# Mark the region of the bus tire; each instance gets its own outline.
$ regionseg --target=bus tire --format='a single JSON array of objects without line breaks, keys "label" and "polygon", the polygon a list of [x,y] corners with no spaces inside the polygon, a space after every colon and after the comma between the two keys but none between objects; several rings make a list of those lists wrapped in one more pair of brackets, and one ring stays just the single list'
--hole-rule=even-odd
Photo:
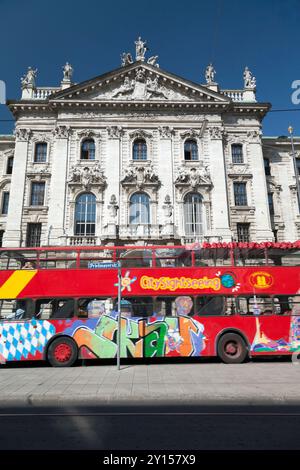
[{"label": "bus tire", "polygon": [[73,365],[78,357],[78,350],[75,342],[71,338],[67,337],[60,337],[62,338],[57,338],[53,340],[49,346],[47,353],[47,359],[51,366],[56,367],[69,367]]},{"label": "bus tire", "polygon": [[236,364],[243,363],[248,356],[248,351],[247,346],[244,339],[239,334],[235,333],[226,333],[218,340],[217,352],[219,357],[224,363],[231,364]]}]

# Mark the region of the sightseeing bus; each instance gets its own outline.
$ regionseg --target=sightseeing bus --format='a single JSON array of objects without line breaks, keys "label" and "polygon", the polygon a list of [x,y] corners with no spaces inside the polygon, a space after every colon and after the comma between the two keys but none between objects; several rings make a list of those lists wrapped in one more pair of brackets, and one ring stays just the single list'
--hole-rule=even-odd
[{"label": "sightseeing bus", "polygon": [[[251,357],[262,355],[291,355],[300,349],[300,241],[292,243],[206,243],[183,246],[114,246],[11,248],[0,248],[0,363],[29,360],[46,360],[53,366],[71,366],[79,359],[113,359],[117,354],[118,319],[120,313],[120,358],[193,357],[205,357],[218,356],[224,363],[240,363]],[[121,301],[118,305],[118,290],[120,286]],[[121,268],[118,277],[117,261]]]}]

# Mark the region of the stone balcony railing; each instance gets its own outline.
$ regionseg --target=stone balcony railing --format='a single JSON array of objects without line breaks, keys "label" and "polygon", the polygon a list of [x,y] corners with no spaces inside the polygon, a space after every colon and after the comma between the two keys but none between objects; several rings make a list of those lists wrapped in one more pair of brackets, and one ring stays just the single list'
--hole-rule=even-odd
[{"label": "stone balcony railing", "polygon": [[121,239],[132,238],[148,238],[152,239],[159,238],[160,233],[159,226],[160,225],[138,224],[132,224],[130,225],[120,225],[119,230],[119,238]]},{"label": "stone balcony railing", "polygon": [[35,89],[33,93],[33,99],[41,100],[45,100],[52,94],[57,92],[62,89],[59,87],[39,87]]},{"label": "stone balcony railing", "polygon": [[240,102],[244,101],[243,92],[243,90],[222,90],[221,93],[230,98],[235,102]]},{"label": "stone balcony railing", "polygon": [[70,236],[68,237],[67,238],[67,245],[72,246],[93,246],[100,245],[101,241],[99,237],[93,236]]}]

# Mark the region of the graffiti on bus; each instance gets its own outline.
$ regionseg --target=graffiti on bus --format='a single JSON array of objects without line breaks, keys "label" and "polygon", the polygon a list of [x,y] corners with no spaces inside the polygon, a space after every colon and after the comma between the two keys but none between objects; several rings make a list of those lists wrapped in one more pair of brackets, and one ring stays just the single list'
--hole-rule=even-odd
[{"label": "graffiti on bus", "polygon": [[[0,363],[13,360],[32,359],[43,359],[44,350],[49,340],[54,336],[60,334],[72,337],[79,348],[79,358],[116,358],[117,346],[118,314],[114,311],[109,314],[104,314],[100,318],[59,320],[55,322],[34,319],[30,321],[20,323],[16,322],[2,323],[0,327]],[[184,315],[180,315],[176,317],[155,317],[143,318],[139,317],[121,318],[121,356],[138,358],[145,357],[184,356],[200,356],[205,347],[204,325],[192,318]]]}]

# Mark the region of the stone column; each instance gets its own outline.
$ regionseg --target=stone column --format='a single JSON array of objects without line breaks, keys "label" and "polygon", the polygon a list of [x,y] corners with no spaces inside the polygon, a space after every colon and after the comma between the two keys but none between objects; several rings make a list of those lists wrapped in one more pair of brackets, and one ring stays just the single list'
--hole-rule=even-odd
[{"label": "stone column", "polygon": [[248,153],[251,164],[253,177],[254,199],[256,226],[256,241],[273,240],[274,236],[272,231],[268,203],[268,195],[263,156],[260,135],[259,131],[248,131],[248,145],[249,151]]},{"label": "stone column", "polygon": [[211,141],[210,142],[210,173],[213,186],[211,197],[212,209],[211,214],[212,224],[210,232],[210,236],[221,237],[223,241],[231,241],[231,233],[229,221],[229,213],[228,200],[225,163],[222,138],[223,135],[221,127],[213,127],[209,129]]},{"label": "stone column", "polygon": [[52,163],[49,204],[48,227],[48,237],[50,245],[62,245],[66,244],[65,223],[65,210],[67,182],[68,153],[69,149],[69,138],[70,130],[65,126],[57,126],[54,131],[55,139]]},{"label": "stone column", "polygon": [[22,243],[22,229],[21,229],[25,187],[26,175],[26,170],[28,154],[28,142],[31,133],[30,130],[22,128],[20,129],[17,128],[15,132],[16,142],[15,140],[14,162],[10,188],[9,207],[7,218],[7,222],[3,240],[3,247],[19,247]]},{"label": "stone column", "polygon": [[172,137],[174,133],[173,129],[167,126],[159,128],[160,138],[160,144],[158,164],[158,173],[161,183],[162,188],[159,192],[158,203],[159,212],[157,221],[161,226],[162,224],[163,234],[168,237],[172,237],[174,233],[174,213],[169,219],[168,228],[165,227],[165,219],[163,206],[164,206],[166,198],[171,206],[175,208],[174,193],[174,179],[172,147]]}]

